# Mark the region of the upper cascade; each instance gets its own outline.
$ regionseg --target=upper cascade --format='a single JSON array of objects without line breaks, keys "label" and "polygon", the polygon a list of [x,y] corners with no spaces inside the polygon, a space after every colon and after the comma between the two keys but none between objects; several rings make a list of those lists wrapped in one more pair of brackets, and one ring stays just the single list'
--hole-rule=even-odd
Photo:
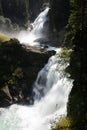
[{"label": "upper cascade", "polygon": [[[42,29],[43,29],[44,23],[45,23],[47,19],[47,15],[49,10],[48,6],[44,11],[40,13],[38,17],[35,19],[34,23],[31,24],[33,28],[32,32],[37,34],[38,33],[40,34]],[[37,31],[38,31],[38,32],[37,32]]]},{"label": "upper cascade", "polygon": [[36,40],[44,37],[43,34],[43,32],[42,32],[44,29],[44,24],[47,20],[48,19],[47,16],[49,9],[49,7],[48,7],[43,11],[42,11],[31,25],[28,29],[27,31],[21,31],[18,37],[19,41],[22,43],[24,43],[28,45],[33,45],[31,46],[36,45],[40,44],[35,42],[34,41]]}]

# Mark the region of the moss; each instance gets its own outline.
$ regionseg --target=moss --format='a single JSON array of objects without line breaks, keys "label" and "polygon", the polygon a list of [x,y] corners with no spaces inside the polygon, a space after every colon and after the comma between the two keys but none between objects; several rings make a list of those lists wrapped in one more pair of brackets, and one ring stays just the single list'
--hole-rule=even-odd
[{"label": "moss", "polygon": [[70,56],[72,52],[72,50],[71,49],[63,48],[62,47],[61,58],[62,56],[65,57],[70,58]]},{"label": "moss", "polygon": [[24,77],[23,76],[22,68],[18,67],[17,67],[12,74],[13,77],[16,77],[20,79]]},{"label": "moss", "polygon": [[10,38],[4,34],[0,33],[0,42],[5,42],[10,40]]},{"label": "moss", "polygon": [[[74,47],[73,50],[73,51],[70,57],[70,66],[67,70],[68,72],[70,68],[70,72],[72,78],[73,76],[74,81],[73,83],[73,87],[71,92],[69,96],[68,107],[67,106],[68,117],[64,119],[61,119],[53,130],[87,130],[87,27],[85,30],[77,32],[77,33],[73,42]],[[60,56],[61,57],[63,58],[67,56],[68,57],[67,51],[65,50],[63,50]]]},{"label": "moss", "polygon": [[[54,54],[56,53],[54,51],[50,51],[46,53],[46,52],[43,53],[30,51],[29,47],[28,49],[24,46],[21,45],[17,39],[11,39],[11,40],[6,42],[0,43],[0,78],[0,89],[6,84],[8,87],[14,103],[29,104],[32,93],[32,88],[33,82],[34,82],[36,78],[38,73],[48,60],[48,58]],[[3,97],[2,96],[1,103],[3,103]],[[15,101],[15,96],[18,99],[16,100]],[[27,96],[28,98],[30,100],[27,100]],[[21,93],[22,99],[20,96]]]},{"label": "moss", "polygon": [[57,53],[57,56],[60,57],[61,61],[67,63],[65,62],[69,62],[71,53],[72,53],[72,50],[70,49],[64,48],[63,47],[61,51],[58,55]]},{"label": "moss", "polygon": [[[55,128],[51,129],[53,130],[86,130],[87,128],[87,124],[86,126],[83,126],[85,122],[86,125],[86,123],[83,118],[83,116],[81,119],[83,123],[83,125],[81,122],[77,122],[77,116],[74,115],[74,118],[73,118],[69,116],[65,117],[60,119],[58,123],[56,124]],[[79,121],[79,116],[78,119]],[[74,122],[74,123],[73,124],[73,122]],[[86,129],[85,129],[85,128],[86,128]]]},{"label": "moss", "polygon": [[52,129],[54,130],[71,130],[72,126],[71,128],[71,119],[68,117],[63,117],[65,118],[61,118],[57,124],[55,128]]}]

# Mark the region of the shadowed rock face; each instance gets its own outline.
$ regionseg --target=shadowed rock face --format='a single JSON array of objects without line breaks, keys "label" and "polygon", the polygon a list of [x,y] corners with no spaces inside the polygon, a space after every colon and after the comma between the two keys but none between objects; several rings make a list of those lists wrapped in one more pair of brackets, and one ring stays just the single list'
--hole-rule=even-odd
[{"label": "shadowed rock face", "polygon": [[29,18],[29,0],[24,1],[22,0],[13,0],[15,1],[7,0],[5,1],[1,0],[0,3],[1,3],[2,15],[5,17],[10,18],[13,23],[21,24],[21,25],[26,22]]},{"label": "shadowed rock face", "polygon": [[50,33],[53,33],[49,35],[53,35],[50,37],[51,41],[56,45],[54,46],[59,46],[64,45],[65,32],[66,32],[65,26],[66,26],[68,22],[69,12],[70,11],[69,0],[50,0],[50,4],[49,19],[50,23],[49,21],[50,26],[49,24],[50,28]]},{"label": "shadowed rock face", "polygon": [[[32,98],[31,100],[32,94],[32,86],[36,78],[38,73],[41,69],[47,62],[50,56],[54,55],[56,53],[53,51],[47,51],[44,49],[42,53],[41,50],[36,48],[32,48],[28,46],[28,47],[20,45],[18,41],[15,38],[13,41],[13,39],[7,42],[1,43],[0,44],[0,80],[0,107],[4,107],[14,103],[27,104],[32,103]],[[8,91],[3,91],[5,90],[5,86],[7,90]],[[4,90],[3,89],[4,87]]]},{"label": "shadowed rock face", "polygon": [[86,46],[87,42],[87,28],[82,31],[78,31],[76,35],[73,43],[75,47],[74,46],[74,50],[71,56],[71,57],[70,63],[71,75],[74,80],[73,87],[69,97],[68,108],[68,116],[70,116],[72,121],[71,124],[73,126],[75,126],[75,130],[86,130],[87,128],[87,44]]},{"label": "shadowed rock face", "polygon": [[55,30],[60,31],[62,28],[63,30],[63,27],[67,24],[69,15],[69,0],[57,0],[53,1],[55,0],[50,0],[50,8],[51,6],[50,13],[50,21],[51,27],[53,30],[57,29]]},{"label": "shadowed rock face", "polygon": [[38,14],[40,13],[43,3],[48,2],[48,0],[36,0],[38,1],[34,0],[12,0],[14,1],[8,0],[4,0],[6,1],[0,0],[0,15],[4,16],[4,17],[8,18],[14,23],[16,23],[23,26],[25,24],[29,21],[34,21]]}]

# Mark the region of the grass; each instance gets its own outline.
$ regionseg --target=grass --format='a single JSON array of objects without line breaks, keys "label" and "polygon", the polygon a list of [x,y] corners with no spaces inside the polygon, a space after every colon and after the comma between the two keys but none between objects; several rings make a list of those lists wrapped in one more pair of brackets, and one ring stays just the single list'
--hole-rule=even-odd
[{"label": "grass", "polygon": [[6,42],[10,40],[10,38],[4,34],[2,33],[0,33],[0,42]]},{"label": "grass", "polygon": [[70,129],[71,125],[71,121],[70,118],[66,117],[67,118],[61,118],[59,122],[57,123],[56,127],[51,130],[72,130]]}]

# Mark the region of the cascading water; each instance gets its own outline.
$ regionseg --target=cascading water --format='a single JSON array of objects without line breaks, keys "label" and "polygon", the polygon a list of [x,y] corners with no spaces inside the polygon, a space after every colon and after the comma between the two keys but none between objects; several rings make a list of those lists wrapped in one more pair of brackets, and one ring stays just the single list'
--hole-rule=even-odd
[{"label": "cascading water", "polygon": [[40,38],[44,38],[45,36],[44,37],[42,31],[44,28],[44,24],[47,20],[47,15],[49,10],[48,6],[43,12],[41,12],[34,22],[34,23],[31,24],[32,29],[31,31],[30,26],[27,31],[21,31],[19,35],[17,37],[21,43],[25,43],[23,44],[34,46],[35,45],[39,45],[39,43],[38,42],[34,42],[35,40]]},{"label": "cascading water", "polygon": [[[64,70],[67,66],[68,65],[68,61],[66,59],[66,62],[60,57],[61,49],[58,49],[57,51],[57,55],[51,57],[48,62],[42,70],[40,71],[34,84],[33,90],[34,96],[34,104],[29,106],[24,106],[15,104],[6,109],[7,108],[0,108],[0,130],[50,130],[54,122],[56,122],[63,114],[63,116],[67,114],[67,110],[66,110],[68,98],[68,96],[72,87],[72,80],[68,78],[68,75],[65,75]],[[47,9],[40,14],[33,24],[33,29],[30,34],[28,34],[21,37],[25,38],[20,41],[23,42],[30,43],[32,44],[34,40],[42,36],[41,31],[43,27],[43,25],[46,20],[46,16],[49,9],[48,7]],[[38,24],[39,22],[39,26]]]},{"label": "cascading water", "polygon": [[38,76],[34,85],[34,89],[33,90],[35,94],[34,98],[35,100],[34,105],[30,106],[27,106],[13,105],[7,109],[1,109],[0,122],[0,130],[50,130],[54,122],[59,119],[62,114],[63,116],[67,114],[66,105],[67,107],[68,96],[72,87],[72,80],[68,78],[68,75],[65,75],[64,70],[68,64],[68,62],[62,59],[61,58],[59,55],[61,53],[61,49],[58,49],[58,55],[53,56],[50,58],[48,62],[43,69],[39,72]]}]

